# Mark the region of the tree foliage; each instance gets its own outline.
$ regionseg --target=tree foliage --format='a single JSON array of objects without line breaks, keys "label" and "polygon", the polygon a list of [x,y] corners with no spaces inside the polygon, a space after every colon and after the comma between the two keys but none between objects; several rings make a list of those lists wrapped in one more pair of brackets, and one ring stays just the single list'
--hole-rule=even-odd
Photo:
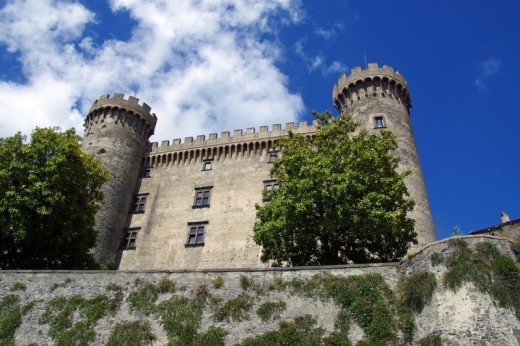
[{"label": "tree foliage", "polygon": [[364,130],[357,131],[355,123],[345,114],[334,119],[328,111],[324,113],[313,113],[320,124],[315,135],[309,138],[290,132],[289,136],[277,142],[283,149],[281,157],[274,162],[270,175],[280,184],[278,189],[264,192],[264,198],[269,200],[264,206],[257,205],[257,221],[254,227],[254,241],[263,247],[262,261],[272,261],[273,265],[324,265],[381,261],[394,261],[404,256],[411,243],[417,243],[413,220],[407,217],[407,213],[413,209],[414,202],[409,196],[404,179],[410,172],[397,173],[398,160],[392,153],[397,147],[395,135],[388,131],[381,131],[377,134],[371,134]]},{"label": "tree foliage", "polygon": [[101,186],[107,179],[108,173],[98,160],[80,151],[80,137],[71,129],[63,132],[56,128],[37,128],[33,131],[29,142],[24,135],[18,133],[11,137],[0,138],[0,269],[9,269],[30,268],[34,269],[55,268],[83,269],[92,267],[96,264],[89,250],[95,245],[94,216],[102,201]]}]

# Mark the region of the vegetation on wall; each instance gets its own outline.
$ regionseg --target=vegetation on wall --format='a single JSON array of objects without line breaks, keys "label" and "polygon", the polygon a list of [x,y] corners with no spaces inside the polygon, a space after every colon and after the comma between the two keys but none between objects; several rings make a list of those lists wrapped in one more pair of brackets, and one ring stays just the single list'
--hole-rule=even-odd
[{"label": "vegetation on wall", "polygon": [[22,317],[33,307],[34,303],[29,303],[23,306],[20,304],[20,300],[18,296],[13,294],[10,294],[3,297],[0,301],[0,345],[14,345],[14,335],[17,329],[20,325],[22,321]]},{"label": "vegetation on wall", "polygon": [[[278,327],[242,340],[238,345],[352,345],[353,341],[349,339],[354,325],[363,330],[362,339],[355,342],[357,346],[378,345],[441,345],[441,335],[434,333],[417,339],[415,319],[430,303],[437,285],[435,275],[429,272],[413,271],[407,275],[403,275],[392,290],[381,274],[376,273],[348,276],[338,276],[323,272],[303,279],[300,275],[287,281],[278,275],[269,282],[251,279],[251,275],[242,275],[224,291],[214,286],[215,278],[206,280],[214,285],[212,290],[204,283],[194,283],[189,290],[166,277],[154,282],[137,279],[124,299],[137,321],[120,321],[112,327],[106,344],[146,345],[157,341],[157,326],[161,327],[170,345],[224,345],[228,331],[222,327],[249,320],[258,323],[264,323],[271,328],[277,322]],[[455,291],[469,281],[480,291],[490,295],[497,305],[514,309],[520,321],[520,269],[513,259],[501,253],[496,245],[488,242],[478,242],[472,249],[463,238],[449,240],[449,250],[431,255],[430,262],[446,267],[442,283],[447,288]],[[57,345],[87,344],[99,342],[94,328],[102,318],[116,315],[123,303],[124,291],[121,286],[109,284],[106,293],[88,298],[76,295],[66,297],[59,295],[48,301],[39,322],[48,325],[48,334]],[[27,286],[22,282],[13,282],[0,302],[0,345],[12,345],[15,331],[21,324],[23,315],[34,303],[22,305],[18,295],[26,294]],[[273,300],[273,296],[292,298],[296,296],[314,301],[331,302],[339,308],[331,331],[317,323],[315,316],[308,315],[293,317],[294,313],[284,299]],[[74,284],[70,279],[56,285],[69,289]],[[63,293],[55,290],[54,295]],[[157,323],[149,323],[153,318]]]},{"label": "vegetation on wall", "polygon": [[496,245],[489,242],[482,242],[477,244],[474,251],[470,248],[465,240],[461,238],[450,240],[449,246],[454,250],[452,254],[447,257],[444,262],[448,270],[445,274],[444,286],[454,291],[458,290],[464,283],[469,282],[473,283],[480,292],[489,294],[493,300],[499,304],[499,306],[514,309],[516,315],[520,320],[520,269],[511,257],[501,254]]},{"label": "vegetation on wall", "polygon": [[117,324],[112,331],[108,340],[105,346],[119,346],[123,345],[127,346],[131,346],[152,345],[156,338],[156,337],[152,332],[148,321],[124,321]]},{"label": "vegetation on wall", "polygon": [[265,192],[264,198],[269,201],[263,206],[257,205],[257,221],[254,227],[254,241],[263,248],[261,259],[265,262],[270,261],[275,265],[290,265],[294,266],[397,261],[404,256],[410,244],[417,242],[417,235],[414,229],[414,221],[407,216],[414,206],[414,202],[409,196],[404,179],[410,172],[397,173],[398,161],[393,152],[397,147],[395,135],[388,131],[381,131],[377,134],[369,134],[365,129],[355,133],[356,126],[346,114],[333,119],[330,112],[314,114],[320,125],[315,134],[310,138],[290,132],[288,137],[279,140],[278,145],[283,148],[283,155],[274,162],[271,174],[277,181],[279,188]]},{"label": "vegetation on wall", "polygon": [[80,138],[73,129],[62,132],[58,129],[36,128],[27,142],[27,137],[18,133],[11,137],[0,138],[0,269],[88,269],[97,266],[89,250],[95,246],[94,216],[100,205],[102,197],[100,189],[109,175],[98,160],[80,151]]},{"label": "vegetation on wall", "polygon": [[[107,292],[110,295],[98,295],[91,298],[87,299],[79,295],[74,295],[70,297],[59,296],[52,299],[46,304],[45,309],[39,321],[40,324],[49,324],[49,329],[48,334],[55,342],[57,346],[76,345],[85,345],[94,342],[96,337],[94,329],[95,324],[102,318],[109,315],[115,315],[119,309],[123,299],[122,288],[118,286],[112,285],[107,287]],[[83,319],[74,323],[74,314],[78,313]]]}]

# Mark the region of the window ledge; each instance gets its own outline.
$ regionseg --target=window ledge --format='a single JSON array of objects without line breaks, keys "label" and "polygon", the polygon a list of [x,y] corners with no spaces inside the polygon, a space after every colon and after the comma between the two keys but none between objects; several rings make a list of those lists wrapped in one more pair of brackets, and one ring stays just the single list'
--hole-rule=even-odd
[{"label": "window ledge", "polygon": [[210,207],[209,203],[208,205],[202,205],[198,206],[194,205],[192,207],[193,209],[200,208],[208,208]]},{"label": "window ledge", "polygon": [[204,246],[204,243],[199,243],[195,244],[185,244],[185,247],[195,247]]}]

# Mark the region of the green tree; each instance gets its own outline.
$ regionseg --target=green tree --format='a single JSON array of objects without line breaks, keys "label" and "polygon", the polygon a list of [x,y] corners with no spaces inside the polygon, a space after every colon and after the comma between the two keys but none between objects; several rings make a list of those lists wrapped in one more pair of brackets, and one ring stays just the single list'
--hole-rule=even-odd
[{"label": "green tree", "polygon": [[324,114],[313,112],[319,122],[319,126],[314,136],[310,138],[290,132],[288,136],[277,143],[283,149],[281,158],[274,162],[271,173],[280,186],[277,190],[264,191],[264,198],[270,200],[263,206],[257,205],[257,221],[254,227],[254,241],[263,247],[262,261],[273,261],[273,265],[323,265],[388,261],[394,261],[404,256],[411,243],[417,243],[417,235],[414,229],[414,221],[406,216],[413,208],[414,202],[409,196],[404,179],[410,172],[397,173],[398,160],[392,153],[397,147],[395,135],[388,131],[381,131],[377,134],[370,134],[365,130],[357,131],[355,124],[347,114],[334,118],[327,110]]},{"label": "green tree", "polygon": [[80,151],[80,138],[73,129],[62,131],[57,128],[35,128],[28,142],[25,135],[18,133],[11,137],[0,138],[0,269],[9,269],[30,268],[35,269],[54,268],[82,269],[95,267],[95,262],[89,251],[95,244],[94,216],[102,200],[100,188],[108,177],[108,173],[95,158]]}]

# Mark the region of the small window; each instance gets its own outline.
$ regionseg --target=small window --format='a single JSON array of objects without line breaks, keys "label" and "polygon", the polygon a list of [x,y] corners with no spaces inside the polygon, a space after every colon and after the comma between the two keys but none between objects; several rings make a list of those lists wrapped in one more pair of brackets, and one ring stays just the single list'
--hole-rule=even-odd
[{"label": "small window", "polygon": [[193,207],[209,207],[210,202],[211,188],[212,187],[206,187],[204,188],[199,188],[195,189],[195,198]]},{"label": "small window", "polygon": [[383,116],[378,116],[374,117],[374,128],[385,128],[386,126]]},{"label": "small window", "polygon": [[278,152],[276,151],[270,151],[269,154],[268,163],[272,163],[276,161],[278,157]]},{"label": "small window", "polygon": [[136,195],[134,201],[133,207],[132,208],[132,212],[135,213],[144,213],[146,201],[148,194],[143,194],[139,195]]},{"label": "small window", "polygon": [[127,229],[126,237],[124,240],[123,245],[123,249],[135,249],[136,247],[136,241],[138,233],[140,229],[141,228],[129,228],[131,229]]},{"label": "small window", "polygon": [[142,178],[150,178],[151,176],[151,168],[149,167],[147,167],[142,170]]},{"label": "small window", "polygon": [[204,161],[203,164],[203,169],[201,170],[205,171],[212,170],[212,162],[210,161]]},{"label": "small window", "polygon": [[264,186],[263,201],[269,201],[271,198],[271,191],[279,189],[279,185],[276,180],[273,180],[269,181],[264,181]]},{"label": "small window", "polygon": [[204,240],[205,234],[207,230],[207,222],[201,222],[199,223],[189,223],[188,226],[188,236],[187,241],[185,245],[188,246],[203,246],[204,244]]}]

